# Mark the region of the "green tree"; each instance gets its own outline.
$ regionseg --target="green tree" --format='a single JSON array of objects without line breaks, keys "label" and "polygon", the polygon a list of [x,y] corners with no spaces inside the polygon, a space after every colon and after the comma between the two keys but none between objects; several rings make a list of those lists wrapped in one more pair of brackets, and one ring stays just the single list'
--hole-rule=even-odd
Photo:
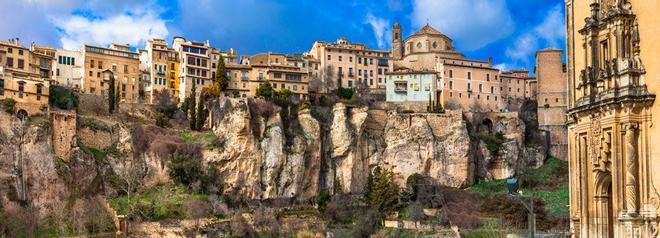
[{"label": "green tree", "polygon": [[277,97],[278,97],[283,100],[285,100],[289,98],[289,97],[293,95],[293,92],[291,90],[287,89],[281,89],[276,92]]},{"label": "green tree", "polygon": [[205,99],[202,97],[200,97],[199,102],[197,105],[197,112],[196,114],[197,118],[195,118],[196,122],[195,129],[198,130],[202,130],[204,126],[206,118],[206,114],[204,108],[205,103]]},{"label": "green tree", "polygon": [[274,92],[274,91],[270,83],[269,82],[265,82],[260,84],[256,91],[256,96],[258,97],[262,97],[268,99],[269,99],[273,96]]},{"label": "green tree", "polygon": [[200,158],[196,158],[186,153],[175,152],[170,158],[168,165],[169,170],[169,174],[173,181],[184,185],[189,186],[194,183],[198,181],[203,177],[204,173],[203,167]]},{"label": "green tree", "polygon": [[387,169],[383,169],[377,166],[372,173],[365,189],[365,199],[367,204],[371,207],[380,211],[387,213],[394,211],[398,208],[399,192],[399,188],[394,179],[394,175],[392,171]]},{"label": "green tree", "polygon": [[114,112],[116,103],[115,90],[115,79],[114,75],[110,75],[109,83],[108,98],[108,109],[110,114],[112,114]]},{"label": "green tree", "polygon": [[195,130],[196,128],[196,87],[194,82],[193,82],[190,96],[191,98],[189,106],[190,112],[189,123],[190,121],[190,128],[191,130]]},{"label": "green tree", "polygon": [[220,56],[217,67],[214,81],[218,84],[221,91],[223,92],[227,90],[229,83],[229,79],[227,76],[227,71],[225,65],[224,58],[221,54]]}]

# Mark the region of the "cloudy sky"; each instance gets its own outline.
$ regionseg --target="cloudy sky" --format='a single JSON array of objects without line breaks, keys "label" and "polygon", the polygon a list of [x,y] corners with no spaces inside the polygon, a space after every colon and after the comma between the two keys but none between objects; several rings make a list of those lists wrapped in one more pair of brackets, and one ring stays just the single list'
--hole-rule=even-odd
[{"label": "cloudy sky", "polygon": [[234,48],[243,56],[263,52],[299,53],[309,50],[314,40],[334,41],[338,37],[347,37],[349,41],[366,43],[373,48],[388,49],[391,44],[391,25],[395,22],[400,22],[406,36],[428,23],[455,40],[455,46],[469,58],[486,60],[489,56],[493,57],[496,65],[501,68],[526,68],[531,70],[534,66],[534,51],[544,48],[564,48],[564,15],[563,0],[334,0],[174,0],[0,0],[1,5],[7,10],[0,14],[0,39],[19,37],[26,46],[31,42],[69,49],[79,49],[82,44],[106,45],[113,42],[128,43],[143,49],[145,40],[155,37],[164,38],[171,42],[172,36],[180,35],[198,41],[210,41],[213,46],[223,49]]}]

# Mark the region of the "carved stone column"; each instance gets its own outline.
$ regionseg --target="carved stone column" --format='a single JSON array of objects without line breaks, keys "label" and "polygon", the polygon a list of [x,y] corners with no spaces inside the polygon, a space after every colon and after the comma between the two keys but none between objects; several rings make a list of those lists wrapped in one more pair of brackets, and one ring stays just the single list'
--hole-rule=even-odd
[{"label": "carved stone column", "polygon": [[638,204],[637,181],[637,169],[638,165],[637,144],[637,131],[638,125],[635,123],[631,123],[626,125],[625,126],[625,141],[624,139],[626,154],[625,152],[626,170],[626,208],[629,215],[636,215],[638,211]]}]

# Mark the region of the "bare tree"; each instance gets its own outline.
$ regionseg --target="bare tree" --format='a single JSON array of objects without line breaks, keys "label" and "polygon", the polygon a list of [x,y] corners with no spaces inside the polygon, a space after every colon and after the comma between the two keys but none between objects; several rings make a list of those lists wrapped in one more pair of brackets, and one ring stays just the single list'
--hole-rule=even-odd
[{"label": "bare tree", "polygon": [[118,176],[122,181],[120,188],[127,196],[127,215],[130,216],[134,214],[133,205],[131,202],[131,195],[134,190],[141,184],[141,182],[149,173],[146,163],[143,161],[138,161],[134,156],[132,160],[126,159],[121,160],[121,168],[115,171]]}]

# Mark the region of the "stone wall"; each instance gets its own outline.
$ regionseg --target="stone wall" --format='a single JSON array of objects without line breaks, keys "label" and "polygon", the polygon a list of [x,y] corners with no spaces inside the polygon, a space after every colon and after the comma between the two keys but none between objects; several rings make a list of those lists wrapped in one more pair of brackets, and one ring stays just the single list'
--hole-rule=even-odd
[{"label": "stone wall", "polygon": [[51,110],[50,113],[53,127],[52,136],[53,146],[53,150],[56,156],[63,160],[67,162],[71,159],[71,152],[72,148],[77,147],[76,143],[77,139],[76,135],[77,121],[75,112],[63,111],[56,110]]},{"label": "stone wall", "polygon": [[100,149],[104,149],[110,147],[118,141],[117,134],[116,136],[113,132],[116,126],[107,122],[91,117],[80,117],[78,123],[77,131],[81,144],[86,147],[90,147]]}]

